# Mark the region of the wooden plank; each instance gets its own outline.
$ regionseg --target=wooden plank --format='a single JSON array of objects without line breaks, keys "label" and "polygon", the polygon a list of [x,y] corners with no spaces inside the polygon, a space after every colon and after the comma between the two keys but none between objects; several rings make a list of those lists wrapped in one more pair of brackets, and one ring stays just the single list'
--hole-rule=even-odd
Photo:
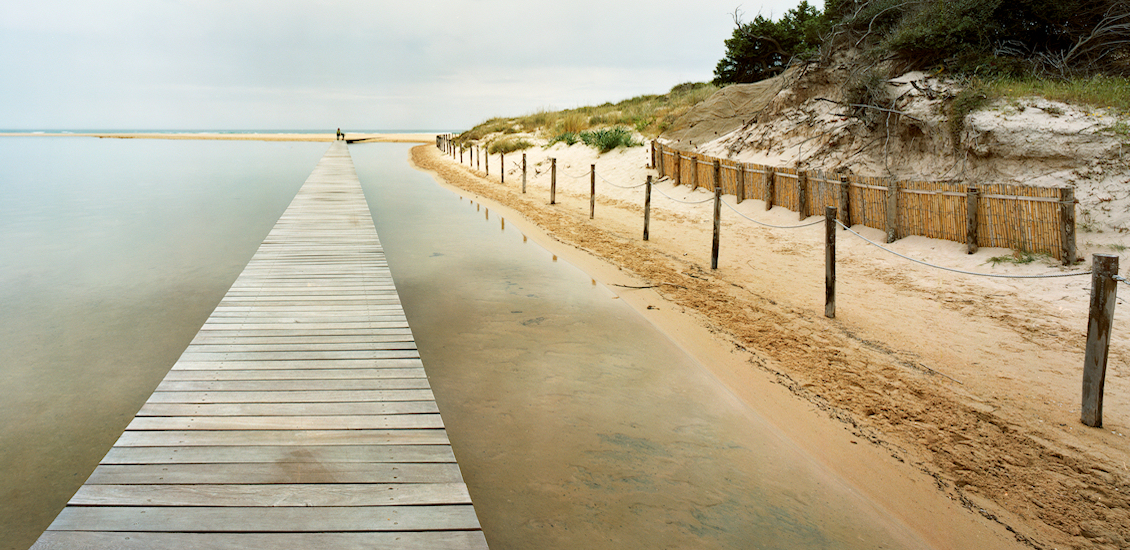
[{"label": "wooden plank", "polygon": [[320,446],[307,445],[303,446],[259,446],[167,447],[113,447],[100,464],[182,464],[273,463],[306,462],[315,463],[331,462],[446,463],[455,463],[455,458],[449,445],[412,445]]},{"label": "wooden plank", "polygon": [[330,531],[363,531],[464,530],[479,529],[479,524],[472,505],[441,505],[432,506],[336,507],[328,510],[322,507],[95,507],[78,506],[65,508],[48,530],[55,531],[82,530],[161,532],[302,532],[318,533]]},{"label": "wooden plank", "polygon": [[382,390],[424,390],[430,388],[427,379],[413,378],[380,378],[376,379],[317,379],[295,380],[249,380],[187,381],[167,380],[158,385],[156,392],[268,392]]},{"label": "wooden plank", "polygon": [[450,445],[445,431],[437,429],[421,430],[399,430],[284,430],[264,431],[260,430],[234,431],[126,431],[118,439],[114,446],[132,447],[175,446],[235,446],[284,445],[298,446],[313,445]]},{"label": "wooden plank", "polygon": [[214,507],[311,507],[398,506],[459,504],[472,503],[464,483],[431,483],[427,484],[288,484],[266,485],[85,485],[70,500],[69,505],[88,506],[166,506],[189,507],[203,506]]},{"label": "wooden plank", "polygon": [[439,413],[438,408],[434,401],[399,401],[397,402],[352,402],[330,403],[224,403],[202,404],[162,403],[145,403],[137,414],[137,416],[272,416],[332,416],[348,414],[357,415],[424,414]]},{"label": "wooden plank", "polygon": [[386,359],[338,360],[250,361],[179,361],[174,365],[173,370],[213,370],[298,369],[357,369],[380,368],[408,368],[423,365],[419,358],[388,358]]},{"label": "wooden plank", "polygon": [[34,546],[32,550],[71,550],[79,547],[85,550],[179,550],[201,548],[224,550],[298,549],[375,550],[486,550],[487,544],[481,531],[467,531],[396,532],[382,533],[365,532],[357,533],[200,533],[84,532],[62,531],[47,531]]},{"label": "wooden plank", "polygon": [[164,381],[210,381],[259,380],[296,380],[319,379],[353,379],[427,378],[423,368],[359,368],[355,369],[313,369],[231,370],[171,370]]},{"label": "wooden plank", "polygon": [[415,414],[411,415],[281,416],[223,416],[217,417],[201,416],[179,417],[137,417],[127,426],[126,430],[318,430],[395,429],[423,429],[444,427],[439,414]]}]

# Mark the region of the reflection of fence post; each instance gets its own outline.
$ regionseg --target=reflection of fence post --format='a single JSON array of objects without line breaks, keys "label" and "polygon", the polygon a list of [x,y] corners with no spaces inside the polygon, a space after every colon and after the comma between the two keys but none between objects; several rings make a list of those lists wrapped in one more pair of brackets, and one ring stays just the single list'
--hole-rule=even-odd
[{"label": "reflection of fence post", "polygon": [[736,200],[736,204],[740,204],[744,201],[745,190],[746,168],[744,163],[739,163],[737,171]]},{"label": "reflection of fence post", "polygon": [[1064,265],[1072,265],[1076,260],[1076,236],[1075,209],[1074,205],[1075,201],[1073,188],[1063,188],[1059,190],[1060,196],[1060,214],[1061,252]]},{"label": "reflection of fence post", "polygon": [[555,204],[556,180],[556,159],[551,157],[551,174],[550,203],[551,205]]},{"label": "reflection of fence post", "polygon": [[772,209],[774,201],[775,189],[775,170],[770,167],[764,167],[765,189],[765,206],[767,211]]},{"label": "reflection of fence post", "polygon": [[808,211],[807,174],[798,169],[796,181],[797,181],[798,205],[798,215],[800,220],[803,220],[807,217]]},{"label": "reflection of fence post", "polygon": [[590,219],[594,219],[595,205],[595,163],[590,166]]},{"label": "reflection of fence post", "polygon": [[892,178],[888,181],[886,219],[886,242],[889,243],[893,242],[899,238],[898,217],[898,202],[899,184],[898,180]]},{"label": "reflection of fence post", "polygon": [[522,193],[524,194],[526,193],[527,173],[527,158],[526,153],[522,153]]},{"label": "reflection of fence post", "polygon": [[850,196],[850,182],[847,176],[841,176],[839,188],[840,197],[839,208],[840,221],[847,227],[852,227]]},{"label": "reflection of fence post", "polygon": [[[714,223],[713,232],[712,255],[711,268],[717,270],[719,253],[720,229],[721,199],[721,186],[716,186],[714,190]],[[714,167],[716,176],[720,171],[720,162],[716,160]]]},{"label": "reflection of fence post", "polygon": [[649,240],[649,231],[650,209],[652,185],[652,175],[647,176],[645,195],[644,212],[644,217],[643,240],[645,241]]},{"label": "reflection of fence post", "polygon": [[1093,259],[1092,286],[1083,377],[1081,422],[1092,427],[1101,427],[1103,396],[1108,355],[1108,348],[1116,301],[1117,282],[1114,278],[1118,273],[1118,255],[1094,254]]},{"label": "reflection of fence post", "polygon": [[978,227],[979,189],[971,186],[967,190],[967,227],[966,231],[967,253],[972,254],[978,251],[978,238],[979,240]]},{"label": "reflection of fence post", "polygon": [[829,318],[835,318],[835,270],[836,254],[835,250],[836,244],[836,215],[837,209],[828,205],[825,209],[825,232],[826,266],[825,316]]}]

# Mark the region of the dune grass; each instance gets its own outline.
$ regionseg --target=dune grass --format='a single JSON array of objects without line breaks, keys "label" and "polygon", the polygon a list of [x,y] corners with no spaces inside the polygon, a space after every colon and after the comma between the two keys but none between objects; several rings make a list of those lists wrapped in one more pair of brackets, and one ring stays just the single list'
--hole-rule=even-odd
[{"label": "dune grass", "polygon": [[[583,134],[587,131],[621,128],[630,134],[632,130],[652,139],[671,126],[674,121],[693,106],[703,101],[719,88],[711,83],[685,83],[673,87],[668,93],[660,95],[642,95],[619,102],[557,111],[540,110],[534,113],[518,117],[497,117],[486,120],[456,137],[456,143],[479,142],[488,136],[496,135],[496,141],[509,134],[525,133],[538,135],[552,142],[565,142],[571,144],[586,140]],[[612,139],[606,130],[601,139],[607,140]]]}]

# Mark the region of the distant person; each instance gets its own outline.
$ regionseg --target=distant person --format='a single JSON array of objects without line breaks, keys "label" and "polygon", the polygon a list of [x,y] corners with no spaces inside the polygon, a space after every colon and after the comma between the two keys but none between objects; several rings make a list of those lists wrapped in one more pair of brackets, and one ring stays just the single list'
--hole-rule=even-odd
[{"label": "distant person", "polygon": [[340,128],[337,129],[336,139],[338,140],[342,140],[344,139],[344,135]]}]

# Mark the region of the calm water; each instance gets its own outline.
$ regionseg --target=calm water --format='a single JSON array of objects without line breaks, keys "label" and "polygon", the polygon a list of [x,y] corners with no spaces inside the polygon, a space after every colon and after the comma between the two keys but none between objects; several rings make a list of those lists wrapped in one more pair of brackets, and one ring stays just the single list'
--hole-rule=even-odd
[{"label": "calm water", "polygon": [[[406,164],[408,145],[351,145],[355,162],[486,536],[494,548],[919,548],[919,540],[883,518],[730,395],[717,381],[600,284],[530,241],[483,206],[441,188]],[[327,144],[9,138],[0,140],[0,497],[0,547],[23,550],[33,542],[91,471],[197,331],[326,149]]]},{"label": "calm water", "polygon": [[22,550],[31,545],[87,477],[201,326],[325,151],[328,144],[41,138],[0,138],[0,548]]}]

